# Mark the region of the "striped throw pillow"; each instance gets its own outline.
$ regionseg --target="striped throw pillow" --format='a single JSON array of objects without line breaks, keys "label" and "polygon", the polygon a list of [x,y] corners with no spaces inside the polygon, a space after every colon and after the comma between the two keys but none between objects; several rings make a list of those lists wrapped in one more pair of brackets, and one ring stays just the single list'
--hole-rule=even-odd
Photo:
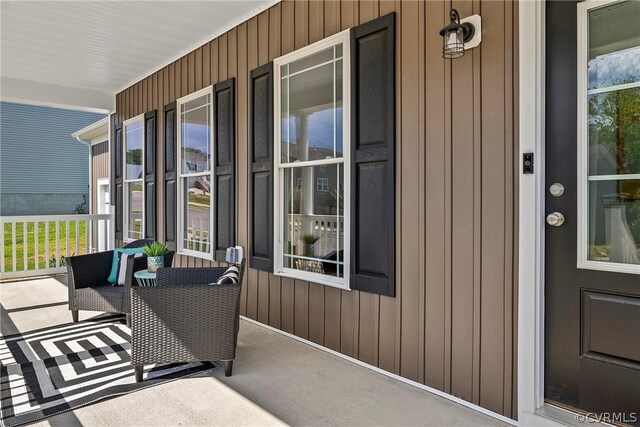
[{"label": "striped throw pillow", "polygon": [[227,269],[221,277],[217,280],[216,285],[231,284],[238,284],[240,280],[240,276],[238,266],[232,265]]},{"label": "striped throw pillow", "polygon": [[141,257],[146,255],[142,253],[129,254],[121,252],[118,252],[118,262],[117,275],[117,279],[116,283],[112,284],[112,286],[124,286],[126,281],[126,274],[127,262],[130,257],[136,258]]}]

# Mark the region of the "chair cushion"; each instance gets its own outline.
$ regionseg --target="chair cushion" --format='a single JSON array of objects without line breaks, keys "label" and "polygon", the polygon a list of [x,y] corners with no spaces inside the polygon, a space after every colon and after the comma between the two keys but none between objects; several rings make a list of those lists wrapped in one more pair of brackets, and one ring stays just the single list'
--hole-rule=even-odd
[{"label": "chair cushion", "polygon": [[231,284],[238,284],[240,280],[239,270],[237,266],[233,265],[229,267],[217,281],[214,285]]},{"label": "chair cushion", "polygon": [[119,253],[133,254],[140,253],[144,253],[144,248],[140,247],[141,248],[118,248],[114,249],[113,254],[112,266],[110,274],[107,280],[109,283],[114,284],[117,282],[118,274]]},{"label": "chair cushion", "polygon": [[126,271],[128,259],[132,257],[137,258],[145,256],[145,253],[137,253],[129,254],[125,252],[118,252],[118,258],[117,279],[116,283],[112,284],[112,286],[124,286],[126,282],[126,275],[127,271]]}]

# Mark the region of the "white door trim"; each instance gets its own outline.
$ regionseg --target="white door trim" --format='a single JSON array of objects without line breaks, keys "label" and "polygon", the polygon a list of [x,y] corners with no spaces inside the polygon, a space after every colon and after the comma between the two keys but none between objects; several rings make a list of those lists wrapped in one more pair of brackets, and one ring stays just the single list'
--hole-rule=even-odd
[{"label": "white door trim", "polygon": [[543,405],[544,355],[544,215],[545,160],[544,143],[545,124],[544,119],[545,85],[545,1],[526,0],[519,3],[519,142],[520,160],[524,153],[534,153],[534,173],[525,175],[520,168],[519,199],[519,273],[518,312],[518,423],[522,426],[547,424],[548,419],[538,414]]}]

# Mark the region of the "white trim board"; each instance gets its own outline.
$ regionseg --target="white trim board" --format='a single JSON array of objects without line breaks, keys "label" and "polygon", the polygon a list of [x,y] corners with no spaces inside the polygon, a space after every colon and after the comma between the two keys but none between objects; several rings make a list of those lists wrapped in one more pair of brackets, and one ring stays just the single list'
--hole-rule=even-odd
[{"label": "white trim board", "polygon": [[428,386],[400,376],[341,353],[308,340],[246,317],[247,316],[240,316],[243,320],[298,341],[328,353],[345,360],[361,366],[378,373],[399,381],[444,398],[493,418],[509,425],[518,426],[518,422],[514,420],[459,398]]}]

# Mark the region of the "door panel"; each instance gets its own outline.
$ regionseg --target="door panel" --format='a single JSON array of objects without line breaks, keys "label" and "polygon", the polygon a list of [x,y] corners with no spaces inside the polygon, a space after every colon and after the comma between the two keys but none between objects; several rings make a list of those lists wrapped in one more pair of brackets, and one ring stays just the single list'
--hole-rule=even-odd
[{"label": "door panel", "polygon": [[640,2],[625,1],[603,5],[587,15],[585,33],[578,25],[578,1],[547,1],[546,6],[546,189],[558,182],[564,186],[563,194],[546,192],[546,211],[563,213],[565,222],[557,226],[546,225],[545,240],[545,400],[591,412],[619,413],[616,422],[640,425],[640,300],[640,244],[640,26],[632,24],[640,21]]}]

